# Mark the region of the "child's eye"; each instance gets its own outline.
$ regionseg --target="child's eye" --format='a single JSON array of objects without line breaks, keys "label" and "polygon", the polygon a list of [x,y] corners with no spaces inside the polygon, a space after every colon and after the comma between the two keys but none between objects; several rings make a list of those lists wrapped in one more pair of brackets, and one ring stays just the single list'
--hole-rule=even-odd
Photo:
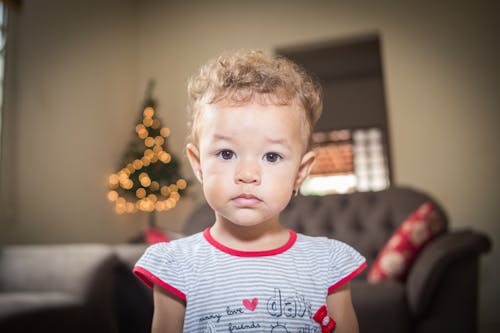
[{"label": "child's eye", "polygon": [[271,163],[274,163],[283,158],[282,157],[282,156],[277,153],[271,152],[270,153],[266,153],[264,156],[264,160]]},{"label": "child's eye", "polygon": [[217,156],[225,160],[230,160],[235,158],[235,153],[233,151],[229,150],[223,150],[219,152],[218,151]]}]

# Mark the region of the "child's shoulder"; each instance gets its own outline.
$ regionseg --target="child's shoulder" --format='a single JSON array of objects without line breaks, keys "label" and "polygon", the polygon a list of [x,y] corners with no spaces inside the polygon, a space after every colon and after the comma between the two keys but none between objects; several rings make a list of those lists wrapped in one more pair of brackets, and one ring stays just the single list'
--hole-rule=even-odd
[{"label": "child's shoulder", "polygon": [[162,256],[174,254],[182,255],[184,253],[188,252],[192,253],[202,242],[202,233],[197,233],[192,235],[173,240],[169,242],[161,242],[151,245],[147,248],[145,253],[151,255],[158,256]]},{"label": "child's shoulder", "polygon": [[329,238],[322,236],[310,236],[302,234],[297,234],[297,243],[302,251],[308,251],[315,254],[320,255],[326,255],[330,257],[330,258],[347,257],[355,258],[356,261],[364,261],[365,259],[355,248],[348,244],[342,241],[335,239]]},{"label": "child's shoulder", "polygon": [[297,233],[297,242],[302,246],[311,246],[311,247],[324,249],[325,248],[333,248],[338,247],[349,246],[349,245],[339,240],[334,239],[323,236],[311,236],[299,233]]}]

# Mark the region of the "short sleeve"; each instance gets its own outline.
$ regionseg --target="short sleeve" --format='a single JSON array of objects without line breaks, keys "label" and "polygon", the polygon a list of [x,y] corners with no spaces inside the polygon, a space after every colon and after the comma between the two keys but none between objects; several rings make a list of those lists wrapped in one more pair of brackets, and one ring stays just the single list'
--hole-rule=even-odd
[{"label": "short sleeve", "polygon": [[359,252],[347,244],[337,240],[330,240],[331,244],[331,248],[328,278],[328,293],[331,293],[344,284],[352,279],[366,268],[366,260]]},{"label": "short sleeve", "polygon": [[144,282],[147,286],[152,287],[156,284],[182,299],[186,301],[185,288],[185,280],[182,268],[178,263],[178,259],[176,255],[175,247],[170,243],[157,243],[147,248],[145,252],[137,262],[133,270],[134,274]]}]

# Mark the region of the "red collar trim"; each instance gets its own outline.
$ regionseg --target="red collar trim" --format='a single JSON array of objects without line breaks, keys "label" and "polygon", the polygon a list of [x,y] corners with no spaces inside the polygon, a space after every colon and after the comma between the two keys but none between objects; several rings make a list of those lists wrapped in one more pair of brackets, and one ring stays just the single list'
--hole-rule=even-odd
[{"label": "red collar trim", "polygon": [[253,257],[272,256],[280,254],[286,251],[291,248],[294,244],[297,238],[297,234],[293,231],[289,229],[288,231],[290,236],[288,241],[282,246],[278,248],[270,250],[262,251],[246,251],[236,250],[228,247],[220,243],[214,239],[210,233],[210,228],[206,228],[203,234],[206,240],[213,246],[221,251],[234,256],[247,257]]}]

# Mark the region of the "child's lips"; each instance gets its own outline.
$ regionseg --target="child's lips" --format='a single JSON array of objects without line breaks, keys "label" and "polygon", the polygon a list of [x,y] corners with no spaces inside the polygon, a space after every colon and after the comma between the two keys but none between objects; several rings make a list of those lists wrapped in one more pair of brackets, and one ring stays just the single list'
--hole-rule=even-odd
[{"label": "child's lips", "polygon": [[238,206],[243,207],[253,207],[259,204],[261,201],[259,198],[251,194],[242,194],[237,196],[232,199]]}]

